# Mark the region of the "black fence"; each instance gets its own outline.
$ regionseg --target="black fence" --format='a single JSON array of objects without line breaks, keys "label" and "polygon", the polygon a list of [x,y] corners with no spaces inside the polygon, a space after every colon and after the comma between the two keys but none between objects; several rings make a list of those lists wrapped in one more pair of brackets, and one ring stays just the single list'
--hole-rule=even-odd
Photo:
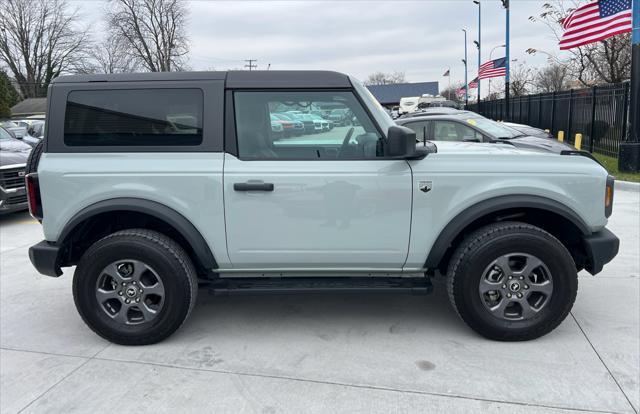
[{"label": "black fence", "polygon": [[481,102],[479,109],[477,104],[469,105],[468,108],[492,119],[524,124],[548,130],[557,137],[559,131],[564,131],[565,140],[573,144],[575,140],[575,133],[583,134],[582,149],[614,157],[618,157],[618,147],[620,142],[625,140],[627,135],[629,108],[629,81],[624,83],[604,85],[589,88],[558,92],[529,95],[510,98],[510,107],[509,116],[505,117],[505,108],[504,99]]}]

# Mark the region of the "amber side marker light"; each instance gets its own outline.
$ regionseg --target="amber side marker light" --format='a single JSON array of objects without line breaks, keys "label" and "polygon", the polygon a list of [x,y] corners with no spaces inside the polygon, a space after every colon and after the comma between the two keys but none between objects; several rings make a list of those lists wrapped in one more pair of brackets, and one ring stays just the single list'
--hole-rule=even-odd
[{"label": "amber side marker light", "polygon": [[605,205],[605,216],[610,217],[612,213],[613,202],[614,192],[614,186],[615,180],[613,176],[608,176],[607,178],[606,185],[604,205]]}]

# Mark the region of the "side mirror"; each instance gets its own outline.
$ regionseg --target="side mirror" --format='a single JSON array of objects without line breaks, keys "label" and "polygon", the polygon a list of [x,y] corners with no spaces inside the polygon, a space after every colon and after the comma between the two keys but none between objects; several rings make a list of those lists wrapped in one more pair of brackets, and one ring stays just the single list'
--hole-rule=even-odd
[{"label": "side mirror", "polygon": [[388,130],[387,139],[388,143],[387,147],[389,156],[394,157],[408,159],[421,159],[430,153],[434,151],[435,146],[431,145],[427,146],[416,146],[416,135],[413,130],[406,127],[398,126],[391,126]]},{"label": "side mirror", "polygon": [[463,137],[462,141],[465,142],[474,142],[478,143],[482,141],[478,138],[474,137]]}]

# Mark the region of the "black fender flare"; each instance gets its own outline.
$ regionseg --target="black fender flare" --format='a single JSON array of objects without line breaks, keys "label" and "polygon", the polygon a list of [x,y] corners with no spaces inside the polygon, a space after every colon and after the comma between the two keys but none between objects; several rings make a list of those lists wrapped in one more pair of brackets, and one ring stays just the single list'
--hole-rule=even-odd
[{"label": "black fender flare", "polygon": [[136,198],[128,198],[124,197],[100,201],[84,208],[74,215],[67,223],[61,232],[58,241],[61,245],[65,241],[77,225],[94,216],[100,214],[115,211],[126,211],[143,213],[165,222],[171,226],[179,232],[189,244],[197,258],[205,269],[214,269],[218,267],[213,254],[208,244],[202,235],[190,221],[181,214],[173,209],[163,204],[151,200]]},{"label": "black fender flare", "polygon": [[545,197],[533,195],[507,195],[487,199],[477,203],[467,208],[452,219],[439,234],[430,251],[424,265],[425,269],[434,269],[438,267],[447,250],[459,234],[469,225],[476,220],[482,217],[498,211],[516,208],[532,208],[540,210],[545,210],[559,215],[567,219],[579,229],[584,236],[590,235],[591,232],[588,226],[584,221],[574,210],[559,202]]}]

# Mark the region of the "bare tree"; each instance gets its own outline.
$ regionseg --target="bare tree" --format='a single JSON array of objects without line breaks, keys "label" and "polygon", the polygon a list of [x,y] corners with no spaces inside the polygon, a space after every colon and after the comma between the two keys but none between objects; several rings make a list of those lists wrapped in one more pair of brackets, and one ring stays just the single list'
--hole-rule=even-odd
[{"label": "bare tree", "polygon": [[[630,78],[631,72],[631,44],[629,34],[613,36],[603,41],[568,50],[571,55],[565,65],[571,70],[570,76],[577,78],[583,85],[591,85],[599,83],[616,83]],[[542,12],[537,16],[531,16],[529,20],[543,22],[559,41],[563,33],[562,22],[576,7],[578,3],[576,0],[554,0],[544,4]],[[535,49],[529,49],[536,53]]]},{"label": "bare tree", "polygon": [[185,27],[187,16],[187,9],[183,0],[110,0],[109,7],[107,14],[108,30],[116,42],[126,46],[130,58],[139,60],[146,69],[153,72],[181,70],[185,63],[185,59],[188,52],[188,43],[185,31]]},{"label": "bare tree", "polygon": [[509,88],[511,96],[521,96],[526,95],[533,84],[534,76],[533,70],[524,62],[512,66],[510,70]]},{"label": "bare tree", "polygon": [[537,91],[543,93],[563,91],[564,90],[569,89],[569,70],[565,64],[553,62],[549,65],[539,70],[535,76],[534,85]]},{"label": "bare tree", "polygon": [[65,0],[1,0],[0,6],[0,59],[8,68],[17,82],[21,93],[25,97],[46,96],[47,87],[51,80],[62,73],[73,69],[85,51],[88,41],[87,31],[77,28],[78,15],[77,10],[70,11]]},{"label": "bare tree", "polygon": [[463,87],[463,83],[456,83],[458,84],[453,84],[442,90],[439,94],[449,100],[453,101],[457,103],[464,103],[464,95],[458,95],[458,90]]},{"label": "bare tree", "polygon": [[377,85],[392,84],[401,83],[405,82],[405,73],[396,71],[397,72],[387,73],[378,71],[369,75],[364,82],[365,85]]},{"label": "bare tree", "polygon": [[135,72],[140,69],[142,65],[140,60],[134,56],[130,56],[127,52],[126,46],[112,37],[103,41],[91,49],[88,54],[90,58],[85,61],[86,65],[82,71],[86,73],[128,73]]}]

